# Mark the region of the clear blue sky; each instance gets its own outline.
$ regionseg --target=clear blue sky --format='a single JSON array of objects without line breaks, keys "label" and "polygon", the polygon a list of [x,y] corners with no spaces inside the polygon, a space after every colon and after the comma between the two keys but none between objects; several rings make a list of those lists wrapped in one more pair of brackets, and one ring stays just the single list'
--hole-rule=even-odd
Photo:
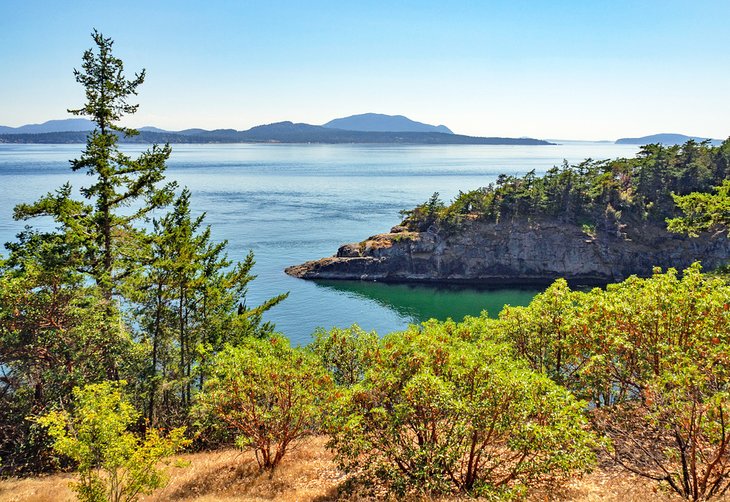
[{"label": "clear blue sky", "polygon": [[148,75],[139,95],[140,111],[126,122],[132,126],[154,125],[168,129],[193,127],[246,129],[259,124],[287,120],[320,124],[336,117],[365,112],[400,114],[425,122],[447,125],[458,133],[568,139],[609,139],[662,132],[675,132],[724,138],[730,135],[730,0],[675,0],[413,1],[152,1],[74,1],[0,0],[0,124],[13,126],[67,116],[66,109],[83,103],[83,94],[71,71],[80,65],[82,52],[92,45],[89,34],[94,27],[115,40],[115,51],[130,72],[146,67]]}]

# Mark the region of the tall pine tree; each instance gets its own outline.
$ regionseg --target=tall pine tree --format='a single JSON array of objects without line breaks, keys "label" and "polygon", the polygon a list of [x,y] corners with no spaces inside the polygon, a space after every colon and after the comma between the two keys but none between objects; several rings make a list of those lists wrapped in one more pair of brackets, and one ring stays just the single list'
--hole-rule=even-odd
[{"label": "tall pine tree", "polygon": [[165,164],[171,152],[169,145],[152,147],[134,159],[118,149],[119,136],[138,133],[119,124],[123,117],[138,110],[129,101],[144,80],[144,70],[129,80],[125,75],[122,61],[112,55],[112,41],[95,31],[92,35],[97,48],[84,52],[82,69],[75,72],[76,80],[86,88],[86,105],[70,112],[92,118],[96,125],[80,157],[71,161],[72,170],[85,170],[92,181],[77,196],[69,183],[31,203],[16,206],[15,219],[50,218],[57,224],[53,231],[40,231],[27,226],[15,242],[6,244],[10,255],[0,262],[0,457],[11,472],[46,469],[56,465],[46,446],[47,437],[25,418],[58,406],[68,408],[71,388],[110,379],[126,379],[150,421],[167,424],[186,422],[191,397],[202,385],[209,370],[209,359],[227,343],[239,343],[244,337],[267,335],[274,327],[261,321],[263,313],[287,296],[282,294],[254,308],[246,307],[245,296],[254,260],[250,252],[241,263],[234,264],[225,254],[225,244],[212,241],[210,228],[203,226],[203,217],[191,217],[190,192],[184,189],[166,216],[152,218],[175,200],[175,183],[164,183]]},{"label": "tall pine tree", "polygon": [[86,201],[73,200],[71,185],[65,185],[53,194],[49,193],[33,204],[20,204],[15,209],[15,219],[27,219],[39,216],[51,216],[58,224],[66,245],[72,249],[68,256],[72,265],[90,276],[101,289],[105,298],[110,301],[121,281],[136,269],[141,259],[140,252],[144,233],[135,224],[153,210],[169,204],[173,197],[174,183],[163,185],[165,166],[171,152],[170,146],[153,146],[135,159],[123,153],[118,148],[119,135],[132,136],[139,132],[122,126],[118,123],[124,116],[135,113],[139,105],[128,103],[129,98],[137,93],[137,87],[144,82],[145,71],[138,73],[130,80],[125,76],[123,62],[112,54],[113,41],[95,30],[92,37],[96,45],[96,52],[90,48],[83,54],[82,70],[73,70],[77,81],[84,86],[87,100],[83,107],[68,112],[88,117],[96,124],[96,129],[88,136],[86,146],[80,158],[70,161],[73,171],[84,170],[94,181],[80,190]]},{"label": "tall pine tree", "polygon": [[[75,200],[69,183],[32,204],[21,204],[15,207],[14,218],[24,220],[40,216],[51,217],[58,225],[56,238],[45,237],[45,242],[55,243],[57,251],[47,256],[63,256],[66,265],[91,278],[100,289],[104,303],[105,321],[101,328],[107,343],[105,350],[108,378],[116,379],[119,375],[116,339],[121,335],[113,295],[119,292],[125,279],[139,270],[144,258],[146,235],[143,229],[135,225],[152,211],[168,205],[174,194],[175,183],[163,184],[166,162],[171,152],[170,146],[153,146],[135,159],[118,150],[119,135],[137,135],[138,131],[120,126],[119,121],[126,115],[135,113],[139,106],[128,102],[145,79],[144,69],[130,80],[125,76],[123,62],[112,54],[113,41],[95,30],[92,34],[97,49],[84,51],[82,70],[74,70],[75,79],[86,88],[86,102],[83,107],[68,112],[89,117],[97,126],[88,136],[86,146],[79,159],[70,160],[73,171],[84,170],[93,180],[91,184],[79,189],[85,200]],[[31,233],[25,244],[31,245],[40,237]]]},{"label": "tall pine tree", "polygon": [[174,202],[171,211],[161,218],[154,219],[149,264],[134,283],[129,295],[138,305],[138,324],[144,328],[144,336],[150,351],[149,365],[145,375],[143,388],[146,417],[153,423],[165,422],[169,425],[186,412],[191,403],[193,393],[200,390],[209,371],[208,361],[228,344],[238,345],[247,337],[260,337],[271,334],[274,326],[262,322],[263,313],[283,300],[288,295],[279,295],[253,308],[246,307],[245,299],[248,284],[256,277],[250,273],[254,264],[253,255],[250,251],[243,261],[234,264],[225,253],[226,242],[212,242],[210,226],[203,226],[205,214],[193,218],[191,213],[190,192],[186,187]]}]

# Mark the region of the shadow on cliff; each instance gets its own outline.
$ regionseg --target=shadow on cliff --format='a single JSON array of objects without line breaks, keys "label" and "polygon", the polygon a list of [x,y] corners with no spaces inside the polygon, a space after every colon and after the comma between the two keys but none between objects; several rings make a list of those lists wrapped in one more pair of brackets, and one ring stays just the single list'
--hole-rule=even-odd
[{"label": "shadow on cliff", "polygon": [[380,305],[393,310],[401,316],[409,318],[414,322],[419,322],[434,318],[441,320],[449,318],[460,320],[466,315],[477,316],[485,309],[491,317],[496,317],[505,305],[527,305],[540,290],[536,289],[477,289],[473,288],[407,284],[387,284],[375,282],[351,281],[316,280],[318,286],[373,301]]}]

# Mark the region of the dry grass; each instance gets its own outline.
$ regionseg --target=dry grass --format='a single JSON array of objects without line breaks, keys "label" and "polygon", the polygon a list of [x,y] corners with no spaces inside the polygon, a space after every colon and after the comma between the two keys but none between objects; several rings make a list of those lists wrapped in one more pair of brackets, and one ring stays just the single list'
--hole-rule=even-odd
[{"label": "dry grass", "polygon": [[74,495],[68,487],[68,483],[73,479],[73,475],[61,474],[59,475],[47,476],[32,478],[0,480],[0,501],[25,502],[25,501],[42,502],[69,502],[77,500]]},{"label": "dry grass", "polygon": [[[253,454],[232,450],[180,455],[169,465],[170,485],[141,500],[148,501],[180,502],[187,501],[209,502],[218,501],[242,502],[247,501],[314,501],[321,502],[344,499],[353,501],[363,497],[340,495],[340,488],[347,479],[334,465],[331,454],[324,448],[325,439],[315,438],[286,456],[280,468],[271,476],[259,473]],[[573,479],[558,489],[546,490],[531,494],[530,501],[637,502],[671,502],[679,499],[667,493],[657,490],[655,484],[614,468],[603,468],[582,477]],[[76,500],[67,485],[73,476],[68,473],[49,476],[16,480],[0,480],[0,501],[26,502],[63,502]]]},{"label": "dry grass", "polygon": [[315,438],[289,453],[272,476],[258,472],[258,466],[252,454],[233,450],[185,455],[181,459],[190,463],[188,467],[180,468],[171,467],[171,483],[163,490],[157,492],[146,500],[173,501],[266,501],[270,500],[293,501],[314,500],[323,501],[336,499],[337,488],[343,479],[343,475],[333,464],[331,456],[324,447],[325,438]]},{"label": "dry grass", "polygon": [[[325,438],[315,438],[289,453],[272,476],[260,473],[253,454],[230,450],[179,455],[169,465],[170,482],[167,487],[141,499],[147,501],[183,502],[188,501],[210,502],[217,501],[319,501],[336,500],[338,487],[345,478],[332,462],[332,457],[324,447]],[[0,502],[57,502],[74,501],[75,497],[67,484],[74,478],[70,473],[34,478],[0,480]]]},{"label": "dry grass", "polygon": [[660,489],[656,483],[639,477],[619,468],[600,468],[591,473],[570,480],[566,483],[559,487],[533,494],[529,497],[529,501],[547,501],[614,502],[675,502],[685,500],[680,497]]}]

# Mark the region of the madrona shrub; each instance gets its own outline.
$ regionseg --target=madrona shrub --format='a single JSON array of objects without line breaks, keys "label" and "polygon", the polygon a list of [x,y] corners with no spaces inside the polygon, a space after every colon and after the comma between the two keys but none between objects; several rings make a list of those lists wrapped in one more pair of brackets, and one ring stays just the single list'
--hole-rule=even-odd
[{"label": "madrona shrub", "polygon": [[493,327],[494,337],[510,342],[531,367],[560,381],[578,396],[590,401],[594,427],[610,439],[612,446],[608,452],[618,464],[635,473],[655,481],[691,500],[705,499],[728,494],[730,486],[730,287],[722,280],[702,273],[699,265],[695,264],[679,274],[674,268],[662,273],[658,268],[651,278],[631,277],[623,282],[587,292],[571,292],[563,281],[557,281],[528,306],[505,309]]},{"label": "madrona shrub", "polygon": [[351,386],[358,382],[362,379],[371,359],[374,355],[378,346],[378,335],[374,332],[366,332],[355,324],[348,328],[333,328],[328,331],[320,328],[313,334],[314,340],[308,347],[319,359],[324,367],[331,373],[337,385],[346,386]]},{"label": "madrona shrub", "polygon": [[424,492],[431,494],[457,492],[506,495],[520,493],[532,485],[589,468],[593,462],[594,436],[587,430],[583,413],[586,405],[546,377],[532,371],[513,359],[511,349],[506,346],[477,340],[471,325],[430,321],[422,326],[385,336],[361,383],[350,388],[339,401],[332,416],[330,445],[336,452],[336,458],[346,471],[360,473],[366,482],[382,484],[395,493]]},{"label": "madrona shrub", "polygon": [[288,340],[279,336],[273,336],[267,339],[247,339],[237,346],[229,346],[215,357],[211,365],[212,376],[206,383],[198,399],[198,412],[213,416],[228,427],[237,438],[236,443],[239,447],[253,449],[261,469],[271,470],[276,467],[289,449],[302,439],[318,431],[328,400],[332,394],[332,378],[321,366],[315,357],[303,350],[290,347]]}]

